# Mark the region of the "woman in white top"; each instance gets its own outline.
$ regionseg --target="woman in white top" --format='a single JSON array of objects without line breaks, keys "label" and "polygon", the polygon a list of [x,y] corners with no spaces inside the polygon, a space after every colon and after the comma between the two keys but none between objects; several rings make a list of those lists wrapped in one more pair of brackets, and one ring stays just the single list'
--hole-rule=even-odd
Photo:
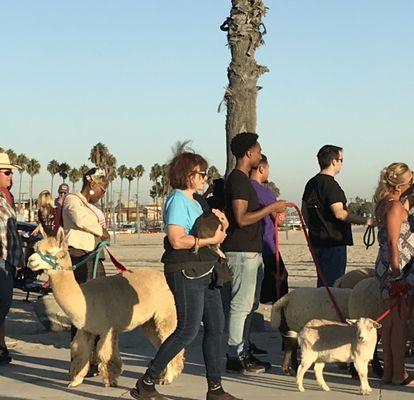
[{"label": "woman in white top", "polygon": [[[107,180],[103,169],[93,168],[84,175],[82,190],[78,193],[68,194],[65,198],[62,211],[63,225],[71,259],[73,265],[80,263],[91,254],[102,241],[109,240],[109,234],[107,230],[104,215],[101,210],[94,206],[105,194],[107,187]],[[95,257],[90,257],[92,258],[74,270],[75,279],[79,283],[83,283],[93,278],[93,272]],[[97,270],[97,277],[105,276],[105,272],[103,264],[99,259]],[[96,366],[91,364],[89,376],[95,376],[98,372]],[[71,335],[72,340],[76,334],[76,329],[72,324]]]}]

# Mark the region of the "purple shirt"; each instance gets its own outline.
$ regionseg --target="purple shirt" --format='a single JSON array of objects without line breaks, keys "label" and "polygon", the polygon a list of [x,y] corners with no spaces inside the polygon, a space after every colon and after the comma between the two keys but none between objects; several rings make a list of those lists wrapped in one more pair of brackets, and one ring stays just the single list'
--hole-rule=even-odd
[{"label": "purple shirt", "polygon": [[[270,215],[269,215],[262,219],[263,235],[263,255],[270,255],[275,254],[275,237],[274,222]],[[250,180],[257,194],[260,206],[262,208],[276,201],[277,200],[275,195],[270,189],[254,180]]]}]

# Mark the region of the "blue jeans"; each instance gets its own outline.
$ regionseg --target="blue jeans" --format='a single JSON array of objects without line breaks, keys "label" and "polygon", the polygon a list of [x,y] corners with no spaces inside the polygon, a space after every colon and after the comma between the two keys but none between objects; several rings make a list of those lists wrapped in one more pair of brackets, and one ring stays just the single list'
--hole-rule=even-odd
[{"label": "blue jeans", "polygon": [[[345,272],[347,261],[347,251],[346,246],[333,246],[335,247],[318,248],[314,248],[315,256],[318,261],[320,269],[327,282],[328,286],[333,286],[336,280],[345,274]],[[318,276],[317,287],[320,287],[324,285]]]},{"label": "blue jeans", "polygon": [[0,325],[2,325],[8,313],[12,303],[13,287],[14,283],[12,269],[4,260],[0,260]]},{"label": "blue jeans", "polygon": [[229,331],[228,344],[229,345],[228,354],[230,358],[235,358],[244,352],[248,350],[250,332],[252,315],[257,309],[259,305],[260,293],[263,277],[263,265],[261,253],[249,252],[226,252],[226,256],[228,260],[229,267],[232,273],[231,292],[228,327]]},{"label": "blue jeans", "polygon": [[158,378],[167,365],[181,350],[189,345],[197,337],[201,322],[203,322],[204,332],[202,348],[206,369],[206,375],[208,380],[216,380],[221,378],[223,367],[222,337],[224,328],[224,316],[220,291],[216,288],[210,288],[212,273],[200,278],[192,279],[186,278],[181,271],[165,273],[167,282],[174,296],[177,312],[177,328],[160,347],[155,357],[150,364],[147,373],[154,379]]}]

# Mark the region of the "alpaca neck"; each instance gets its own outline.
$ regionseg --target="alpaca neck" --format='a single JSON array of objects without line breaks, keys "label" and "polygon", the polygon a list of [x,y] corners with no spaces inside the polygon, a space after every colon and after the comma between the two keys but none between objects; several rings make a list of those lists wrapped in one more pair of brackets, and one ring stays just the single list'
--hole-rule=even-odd
[{"label": "alpaca neck", "polygon": [[81,328],[84,326],[86,314],[86,300],[84,294],[75,279],[73,270],[49,270],[49,275],[51,282],[54,296],[58,304],[77,328]]}]

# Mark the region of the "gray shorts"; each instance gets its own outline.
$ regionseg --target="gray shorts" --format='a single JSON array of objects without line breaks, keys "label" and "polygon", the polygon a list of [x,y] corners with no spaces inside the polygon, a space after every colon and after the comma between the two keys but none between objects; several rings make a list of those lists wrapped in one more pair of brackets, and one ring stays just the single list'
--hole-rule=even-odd
[{"label": "gray shorts", "polygon": [[13,287],[13,276],[10,267],[5,264],[4,260],[0,260],[0,324],[3,324],[5,318],[8,313],[12,303]]}]

